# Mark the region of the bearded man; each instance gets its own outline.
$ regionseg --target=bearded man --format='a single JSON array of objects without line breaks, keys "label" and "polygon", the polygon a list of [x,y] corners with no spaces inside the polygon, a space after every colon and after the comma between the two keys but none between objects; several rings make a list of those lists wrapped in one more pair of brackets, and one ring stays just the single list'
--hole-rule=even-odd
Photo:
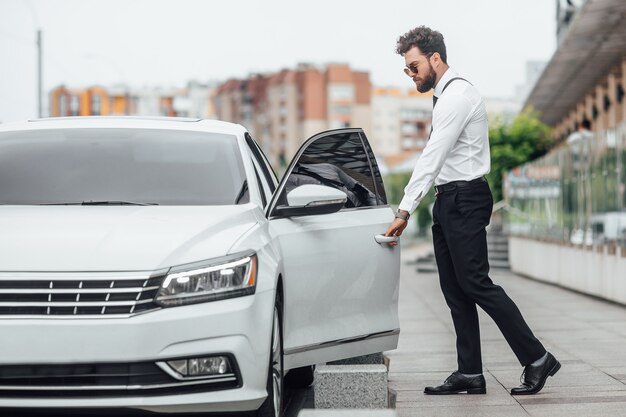
[{"label": "bearded man", "polygon": [[524,369],[522,385],[511,390],[512,395],[535,394],[542,389],[548,377],[556,374],[561,365],[533,334],[516,305],[500,286],[494,284],[490,278],[486,234],[486,229],[492,214],[493,198],[485,176],[490,170],[490,156],[487,115],[483,99],[474,86],[449,67],[443,36],[438,32],[421,25],[401,36],[397,43],[397,53],[404,57],[406,66],[403,70],[413,81],[417,90],[424,93],[434,89],[432,126],[428,142],[414,169],[393,222],[386,232],[386,236],[400,236],[407,225],[408,219],[434,182],[436,195],[433,211],[432,235],[441,288],[446,302],[450,309],[455,330],[458,368],[442,385],[425,388],[425,394],[486,394],[486,385],[482,370],[482,365],[478,315],[476,306],[480,306],[495,322]]}]

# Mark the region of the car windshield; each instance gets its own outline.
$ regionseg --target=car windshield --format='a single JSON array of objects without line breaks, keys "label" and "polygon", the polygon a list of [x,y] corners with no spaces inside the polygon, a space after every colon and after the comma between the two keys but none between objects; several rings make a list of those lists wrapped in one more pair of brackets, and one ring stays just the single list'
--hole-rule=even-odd
[{"label": "car windshield", "polygon": [[121,204],[178,205],[230,205],[248,202],[248,191],[240,153],[235,135],[172,130],[95,128],[75,128],[8,132],[0,132],[0,205],[68,204],[111,205]]}]

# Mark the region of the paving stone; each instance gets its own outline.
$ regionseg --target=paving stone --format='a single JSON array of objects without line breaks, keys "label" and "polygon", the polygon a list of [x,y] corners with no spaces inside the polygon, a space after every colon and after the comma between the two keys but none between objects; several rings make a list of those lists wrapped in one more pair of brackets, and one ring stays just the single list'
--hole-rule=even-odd
[{"label": "paving stone", "polygon": [[558,404],[550,405],[548,404],[534,405],[523,406],[530,416],[537,417],[572,417],[576,416],[585,417],[626,417],[626,404],[621,402],[609,403],[590,403],[568,404]]},{"label": "paving stone", "polygon": [[626,416],[626,308],[515,275],[509,271],[491,271],[491,276],[495,282],[503,287],[518,306],[531,328],[547,349],[555,354],[563,366],[556,376],[549,378],[545,388],[537,395],[525,397],[514,397],[509,394],[510,387],[518,385],[522,368],[490,317],[479,310],[484,371],[487,382],[487,395],[475,395],[427,396],[423,394],[423,386],[441,383],[456,367],[455,336],[449,310],[441,293],[437,274],[416,274],[413,266],[401,266],[400,296],[400,333],[399,349],[385,353],[391,360],[389,371],[389,388],[397,392],[396,409],[399,417],[485,417],[549,416],[553,417]]},{"label": "paving stone", "polygon": [[457,406],[446,406],[424,407],[420,405],[413,408],[407,408],[397,409],[398,417],[528,417],[529,414],[519,405],[505,406],[473,406],[469,400]]},{"label": "paving stone", "polygon": [[388,387],[387,368],[383,365],[321,365],[316,367],[315,374],[315,408],[344,408],[363,409],[376,408],[380,409],[388,407]]},{"label": "paving stone", "polygon": [[298,415],[298,417],[399,417],[395,410],[382,409],[372,410],[351,410],[329,409],[324,410],[316,409],[307,409],[301,411]]},{"label": "paving stone", "polygon": [[423,392],[424,387],[430,385],[439,385],[450,373],[416,373],[406,374],[399,378],[395,372],[389,382],[390,386],[397,390],[398,396],[396,402],[396,408],[416,407],[418,403],[425,407],[438,406],[442,407],[451,406],[456,406],[464,403],[467,404],[488,406],[497,405],[517,405],[516,401],[502,385],[489,373],[484,374],[487,386],[487,394],[483,395],[469,395],[465,394],[442,396],[425,395]]}]

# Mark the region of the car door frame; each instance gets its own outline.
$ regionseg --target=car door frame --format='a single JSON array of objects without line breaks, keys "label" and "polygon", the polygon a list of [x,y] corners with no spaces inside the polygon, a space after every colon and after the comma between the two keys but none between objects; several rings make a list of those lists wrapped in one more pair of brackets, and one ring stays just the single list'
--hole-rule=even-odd
[{"label": "car door frame", "polygon": [[[285,349],[285,369],[289,369],[316,363],[322,358],[329,360],[354,356],[351,352],[354,348],[355,343],[363,344],[367,343],[372,353],[379,352],[396,348],[400,331],[398,323],[398,327],[387,331],[334,340],[308,345]],[[371,159],[374,156],[367,151],[365,132],[360,128],[344,128],[324,131],[313,135],[302,144],[290,162],[268,204],[265,214],[268,221],[285,218],[281,216],[274,216],[273,212],[277,205],[278,201],[286,186],[286,181],[304,152],[314,142],[321,138],[337,134],[354,133],[358,134],[369,165],[369,169],[373,176],[375,172]],[[341,211],[371,210],[391,207],[385,200],[382,205],[345,208]],[[380,195],[378,191],[378,183],[373,177],[376,197],[378,199]],[[289,285],[287,280],[283,279],[283,286]]]}]

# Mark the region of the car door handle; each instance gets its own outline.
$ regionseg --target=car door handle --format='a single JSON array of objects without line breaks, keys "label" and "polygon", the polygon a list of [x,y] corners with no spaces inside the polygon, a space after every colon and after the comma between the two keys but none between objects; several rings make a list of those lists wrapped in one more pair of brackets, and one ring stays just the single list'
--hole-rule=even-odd
[{"label": "car door handle", "polygon": [[396,242],[400,239],[399,238],[398,236],[391,236],[379,235],[375,235],[375,241],[380,244],[383,243],[387,243]]}]

